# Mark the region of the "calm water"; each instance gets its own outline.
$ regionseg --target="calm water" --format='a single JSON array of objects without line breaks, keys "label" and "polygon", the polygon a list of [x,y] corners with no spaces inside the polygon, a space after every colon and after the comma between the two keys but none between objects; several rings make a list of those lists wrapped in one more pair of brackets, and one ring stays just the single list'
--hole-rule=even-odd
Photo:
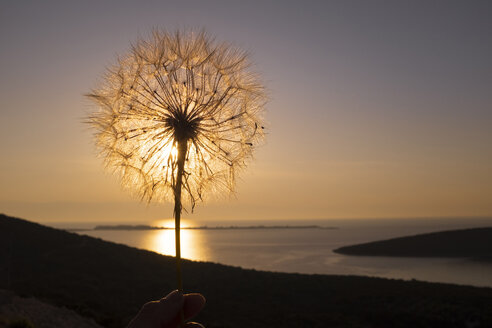
[{"label": "calm water", "polygon": [[[246,268],[271,271],[328,274],[361,275],[401,279],[412,279],[492,287],[492,263],[484,263],[464,259],[426,258],[360,257],[339,255],[332,252],[333,249],[346,245],[427,232],[465,228],[492,226],[492,218],[487,219],[406,219],[392,220],[388,219],[342,220],[320,220],[256,222],[236,221],[234,225],[246,225],[273,224],[335,226],[339,229],[273,229],[209,230],[182,230],[182,256],[192,260],[216,262]],[[79,231],[79,233],[168,255],[174,255],[174,230],[122,231]],[[231,224],[222,222],[199,222],[195,224],[188,222],[192,226],[208,224],[210,226]],[[147,224],[161,225],[155,222]]]}]

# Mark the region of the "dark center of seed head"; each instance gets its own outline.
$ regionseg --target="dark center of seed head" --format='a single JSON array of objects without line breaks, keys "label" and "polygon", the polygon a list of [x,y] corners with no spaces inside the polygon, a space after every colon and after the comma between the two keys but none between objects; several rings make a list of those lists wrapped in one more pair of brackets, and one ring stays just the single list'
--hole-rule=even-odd
[{"label": "dark center of seed head", "polygon": [[171,118],[167,119],[167,124],[172,128],[174,132],[174,136],[175,140],[180,141],[188,140],[196,138],[199,122],[196,120],[191,120],[183,114],[180,113]]}]

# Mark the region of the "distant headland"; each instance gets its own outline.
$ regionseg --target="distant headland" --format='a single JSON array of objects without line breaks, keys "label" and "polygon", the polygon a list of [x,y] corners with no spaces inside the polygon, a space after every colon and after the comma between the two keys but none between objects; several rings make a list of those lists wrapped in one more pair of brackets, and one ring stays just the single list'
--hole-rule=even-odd
[{"label": "distant headland", "polygon": [[492,227],[486,227],[484,228],[478,228],[437,232],[397,238],[386,240],[342,247],[334,250],[335,253],[347,255],[372,256],[414,257],[438,257],[469,258],[492,261]]}]

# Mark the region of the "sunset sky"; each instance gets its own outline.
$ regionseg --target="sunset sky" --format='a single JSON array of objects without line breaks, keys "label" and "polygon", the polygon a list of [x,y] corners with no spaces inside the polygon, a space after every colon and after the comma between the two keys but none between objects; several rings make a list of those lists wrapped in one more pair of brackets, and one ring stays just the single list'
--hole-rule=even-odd
[{"label": "sunset sky", "polygon": [[118,180],[106,172],[93,144],[92,132],[81,121],[95,107],[85,97],[117,55],[128,51],[130,44],[156,27],[173,31],[179,28],[204,28],[219,40],[229,41],[249,52],[269,91],[267,143],[256,151],[255,160],[241,176],[234,196],[196,206],[195,213],[184,215],[195,220],[274,219],[444,217],[453,216],[492,216],[492,1],[245,1],[114,1],[3,1],[0,5],[0,212],[40,222],[69,221],[137,222],[172,217],[172,204],[145,205],[120,188]]}]

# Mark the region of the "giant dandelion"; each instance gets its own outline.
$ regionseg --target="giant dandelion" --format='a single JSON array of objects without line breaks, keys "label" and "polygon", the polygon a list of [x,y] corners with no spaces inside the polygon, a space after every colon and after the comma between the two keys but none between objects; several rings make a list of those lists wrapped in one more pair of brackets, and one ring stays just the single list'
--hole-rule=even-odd
[{"label": "giant dandelion", "polygon": [[138,40],[127,54],[118,58],[116,64],[109,68],[98,86],[87,96],[98,105],[98,110],[89,115],[89,122],[95,130],[96,145],[104,159],[106,166],[120,177],[123,186],[146,201],[174,201],[176,257],[178,289],[182,291],[180,237],[180,220],[183,209],[205,199],[212,195],[232,192],[238,172],[245,167],[255,148],[264,138],[262,119],[265,101],[265,90],[257,75],[251,71],[251,64],[246,53],[226,43],[218,43],[204,32],[189,31],[172,33],[155,30],[149,38]]}]

